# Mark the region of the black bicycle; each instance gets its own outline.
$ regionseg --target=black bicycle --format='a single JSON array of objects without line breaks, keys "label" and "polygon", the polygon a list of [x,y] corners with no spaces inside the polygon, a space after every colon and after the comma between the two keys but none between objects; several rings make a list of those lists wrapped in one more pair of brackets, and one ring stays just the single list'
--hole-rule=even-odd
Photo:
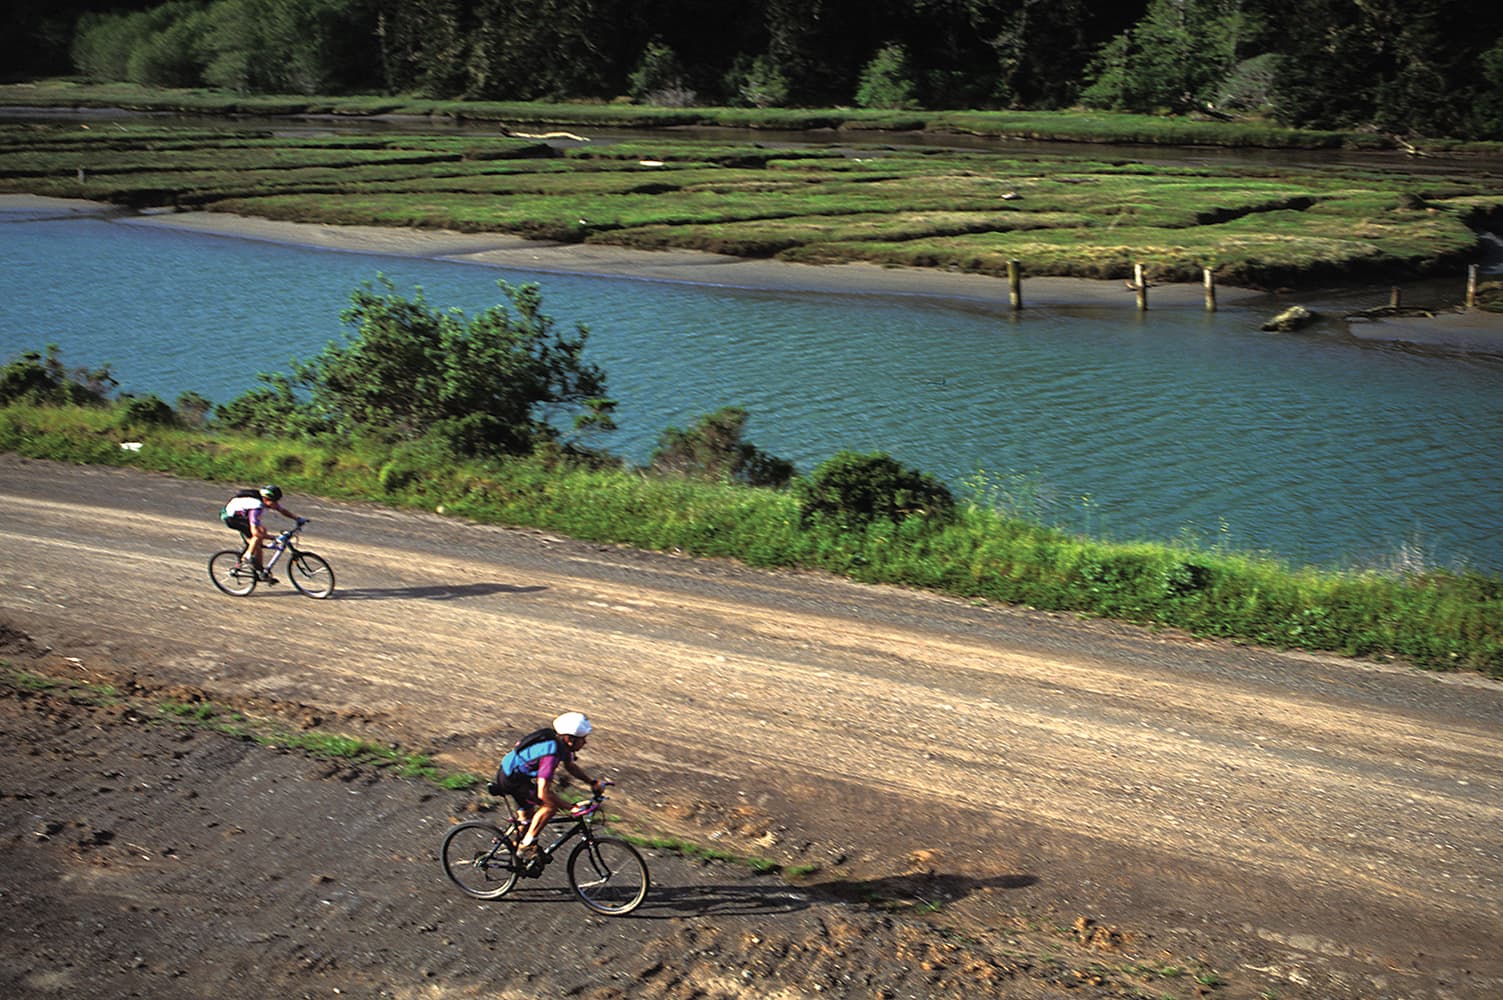
[{"label": "black bicycle", "polygon": [[[334,572],[328,562],[317,554],[296,548],[295,539],[307,523],[308,519],[299,519],[295,526],[282,532],[264,545],[264,550],[272,553],[263,570],[268,576],[283,556],[287,556],[287,576],[298,591],[311,598],[322,599],[331,596],[335,586]],[[248,596],[256,587],[258,578],[254,565],[242,560],[243,550],[224,550],[214,554],[207,565],[210,578],[219,590],[233,596]]]},{"label": "black bicycle", "polygon": [[622,839],[595,835],[591,825],[605,798],[600,792],[589,800],[579,803],[567,814],[552,818],[548,824],[572,824],[530,861],[519,859],[516,847],[523,830],[514,818],[504,830],[486,821],[470,821],[456,825],[447,832],[441,844],[441,859],[446,876],[468,895],[481,899],[497,899],[509,893],[521,878],[540,878],[554,855],[568,842],[581,837],[568,856],[566,868],[569,884],[581,902],[595,912],[616,917],[630,913],[644,901],[651,883],[647,864],[637,850]]}]

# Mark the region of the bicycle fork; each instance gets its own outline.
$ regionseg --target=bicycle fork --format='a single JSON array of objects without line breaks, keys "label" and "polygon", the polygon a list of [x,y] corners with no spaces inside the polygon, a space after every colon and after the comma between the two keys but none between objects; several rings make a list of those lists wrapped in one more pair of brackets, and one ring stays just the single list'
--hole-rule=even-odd
[{"label": "bicycle fork", "polygon": [[588,844],[586,854],[595,877],[592,881],[579,883],[580,889],[597,887],[609,883],[613,873],[599,852],[596,842],[592,839]]}]

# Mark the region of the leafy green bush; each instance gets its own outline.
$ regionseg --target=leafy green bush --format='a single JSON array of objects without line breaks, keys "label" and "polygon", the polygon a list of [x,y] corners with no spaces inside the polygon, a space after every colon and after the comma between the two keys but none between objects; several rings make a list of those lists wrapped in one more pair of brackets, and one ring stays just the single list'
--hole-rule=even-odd
[{"label": "leafy green bush", "polygon": [[863,526],[879,520],[898,522],[914,517],[924,517],[937,524],[953,518],[956,502],[947,487],[930,475],[908,468],[882,452],[866,454],[842,451],[821,464],[799,487],[800,511],[804,523],[833,523],[847,528]]},{"label": "leafy green bush", "polygon": [[860,108],[894,110],[909,109],[919,106],[907,51],[901,44],[890,44],[881,48],[867,64],[861,73],[855,97],[856,103]]},{"label": "leafy green bush", "polygon": [[741,437],[749,414],[740,407],[725,407],[713,413],[700,417],[688,431],[672,426],[663,432],[650,460],[650,467],[655,471],[672,473],[710,481],[737,481],[748,485],[781,488],[787,485],[796,471],[792,463],[765,453]]},{"label": "leafy green bush", "polygon": [[213,402],[198,392],[188,391],[179,395],[175,402],[175,408],[178,418],[182,425],[189,427],[203,427],[214,407]]},{"label": "leafy green bush", "polygon": [[790,91],[789,81],[772,59],[765,55],[750,57],[740,54],[726,75],[725,90],[734,96],[736,103],[755,108],[769,108],[787,103]]},{"label": "leafy green bush", "polygon": [[26,402],[41,405],[100,405],[106,402],[109,394],[118,384],[107,365],[96,369],[77,368],[70,370],[62,363],[58,347],[54,344],[47,347],[45,356],[37,351],[28,351],[13,359],[0,370],[0,405],[16,402]]},{"label": "leafy green bush", "polygon": [[575,430],[610,430],[614,402],[605,398],[605,373],[582,358],[588,330],[580,324],[572,338],[555,332],[552,318],[543,313],[541,294],[536,284],[517,287],[498,281],[507,301],[469,320],[456,310],[440,311],[429,307],[420,288],[412,301],[399,296],[383,276],[379,289],[369,284],[351,294],[352,304],[341,317],[355,330],[344,344],[332,344],[310,363],[297,365],[297,380],[310,390],[312,411],[330,416],[336,427],[348,433],[376,433],[407,442],[435,436],[457,455],[524,454],[541,442],[560,436],[551,419],[573,411]]},{"label": "leafy green bush", "polygon": [[637,65],[628,78],[628,91],[633,99],[642,103],[670,106],[685,106],[692,103],[692,92],[687,90],[684,81],[684,71],[674,51],[659,39],[654,39],[646,47]]},{"label": "leafy green bush", "polygon": [[155,394],[143,396],[128,396],[120,400],[120,423],[121,427],[146,428],[176,427],[181,424],[176,411]]},{"label": "leafy green bush", "polygon": [[326,429],[327,424],[315,422],[304,401],[298,397],[292,382],[285,375],[263,373],[259,376],[266,385],[247,391],[229,402],[215,407],[213,425],[220,428],[273,437],[297,437],[316,429]]}]

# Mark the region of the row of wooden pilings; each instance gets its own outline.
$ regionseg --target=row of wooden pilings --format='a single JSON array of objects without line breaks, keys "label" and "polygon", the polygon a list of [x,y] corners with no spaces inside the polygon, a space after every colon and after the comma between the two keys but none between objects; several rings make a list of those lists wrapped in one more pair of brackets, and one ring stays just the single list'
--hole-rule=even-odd
[{"label": "row of wooden pilings", "polygon": [[[1010,305],[1013,311],[1023,310],[1021,266],[1019,261],[1009,259],[1007,266]],[[1145,312],[1148,308],[1148,284],[1142,262],[1134,265],[1134,279],[1129,287],[1135,292],[1138,310]],[[1468,267],[1465,301],[1466,308],[1475,308],[1478,288],[1479,266],[1474,263]],[[1210,312],[1216,311],[1216,291],[1212,268],[1203,268],[1203,280],[1205,309]],[[1401,293],[1399,287],[1393,287],[1391,294],[1390,306],[1396,309],[1401,307]]]}]

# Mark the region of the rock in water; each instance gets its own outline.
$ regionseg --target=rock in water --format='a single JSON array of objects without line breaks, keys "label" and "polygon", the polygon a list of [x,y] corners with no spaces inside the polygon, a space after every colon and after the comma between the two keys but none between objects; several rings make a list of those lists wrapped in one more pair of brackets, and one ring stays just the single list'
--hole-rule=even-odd
[{"label": "rock in water", "polygon": [[1261,330],[1272,332],[1292,332],[1304,328],[1317,319],[1319,315],[1302,306],[1292,306],[1263,324]]}]

